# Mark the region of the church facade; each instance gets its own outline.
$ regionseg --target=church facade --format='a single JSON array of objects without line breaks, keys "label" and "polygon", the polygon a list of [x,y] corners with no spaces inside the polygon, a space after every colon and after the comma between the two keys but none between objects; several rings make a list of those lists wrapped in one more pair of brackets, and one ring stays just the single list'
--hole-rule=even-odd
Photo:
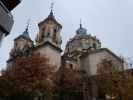
[{"label": "church facade", "polygon": [[[118,65],[120,70],[124,69],[123,62],[123,60],[107,48],[102,48],[100,40],[95,36],[90,35],[92,34],[87,34],[87,30],[80,24],[80,26],[77,30],[75,36],[67,42],[67,43],[64,51],[62,55],[61,43],[62,45],[62,39],[60,34],[62,27],[62,25],[56,20],[52,10],[51,11],[47,18],[42,21],[38,24],[39,30],[39,31],[36,37],[35,44],[31,39],[29,35],[28,28],[27,26],[26,30],[23,33],[15,39],[14,40],[14,46],[10,53],[10,57],[7,63],[8,66],[12,65],[12,63],[15,59],[15,58],[19,56],[28,55],[34,53],[38,55],[46,57],[49,59],[49,63],[53,65],[54,67],[53,69],[56,73],[61,67],[65,67],[61,65],[64,64],[67,69],[70,69],[78,71],[84,71],[87,73],[87,77],[89,77],[93,76],[97,74],[97,65],[104,59],[108,59],[113,61],[113,63]],[[92,100],[96,100],[96,94],[94,94],[92,98]],[[89,99],[84,99],[87,100],[91,100]]]}]

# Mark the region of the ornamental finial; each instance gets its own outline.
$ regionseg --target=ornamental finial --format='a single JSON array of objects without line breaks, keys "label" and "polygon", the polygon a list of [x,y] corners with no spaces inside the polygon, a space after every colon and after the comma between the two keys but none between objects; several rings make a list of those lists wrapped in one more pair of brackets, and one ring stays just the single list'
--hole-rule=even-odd
[{"label": "ornamental finial", "polygon": [[30,23],[30,19],[28,19],[25,31],[23,32],[23,36],[28,37],[29,37],[29,35],[28,31]]},{"label": "ornamental finial", "polygon": [[80,28],[82,28],[82,19],[80,19]]},{"label": "ornamental finial", "polygon": [[51,8],[50,16],[53,16],[54,4],[54,2],[52,2],[51,5],[50,10]]},{"label": "ornamental finial", "polygon": [[51,11],[53,11],[54,7],[54,2],[52,2],[51,5],[50,9],[51,7]]},{"label": "ornamental finial", "polygon": [[28,31],[29,26],[30,24],[30,19],[31,21],[30,17],[27,22],[26,30]]}]

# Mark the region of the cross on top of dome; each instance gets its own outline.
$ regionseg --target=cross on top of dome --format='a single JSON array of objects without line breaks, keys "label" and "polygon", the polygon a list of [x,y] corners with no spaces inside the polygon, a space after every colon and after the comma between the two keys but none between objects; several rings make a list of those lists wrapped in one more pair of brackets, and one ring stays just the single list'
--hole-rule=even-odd
[{"label": "cross on top of dome", "polygon": [[27,38],[30,38],[28,30],[29,28],[30,18],[27,23],[26,29],[25,30],[22,35],[23,36]]},{"label": "cross on top of dome", "polygon": [[51,9],[49,16],[53,16],[54,4],[54,2],[52,2],[51,5],[50,9]]},{"label": "cross on top of dome", "polygon": [[86,29],[82,27],[82,20],[80,20],[80,26],[76,32],[78,34],[82,34],[80,35],[87,34],[87,30]]}]

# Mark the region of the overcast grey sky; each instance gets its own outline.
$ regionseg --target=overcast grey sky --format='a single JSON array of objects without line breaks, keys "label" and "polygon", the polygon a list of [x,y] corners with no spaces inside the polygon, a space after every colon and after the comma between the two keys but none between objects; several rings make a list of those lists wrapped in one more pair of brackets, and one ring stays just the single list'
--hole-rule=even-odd
[{"label": "overcast grey sky", "polygon": [[[95,35],[101,40],[103,48],[104,47],[106,47],[110,49],[118,55],[122,54],[126,57],[132,57],[133,55],[132,53],[133,49],[133,19],[133,0],[54,0],[55,3],[54,10],[55,15],[56,19],[63,25],[62,35],[61,33],[63,39],[63,43],[62,47],[64,48],[65,45],[69,38],[73,37],[77,28],[79,27],[79,22],[80,18],[82,18],[83,26],[89,31],[87,32],[93,34],[91,35]],[[13,39],[17,36],[21,34],[25,29],[26,25],[28,19],[31,18],[30,29],[29,27],[30,36],[34,39],[38,31],[37,23],[38,23],[47,17],[50,11],[50,4],[53,0],[22,0],[22,2],[12,13],[14,17],[14,21],[15,21],[11,34],[7,37],[4,40],[0,49],[0,69],[5,68],[6,62],[7,58],[8,60],[9,52],[13,45]]]}]

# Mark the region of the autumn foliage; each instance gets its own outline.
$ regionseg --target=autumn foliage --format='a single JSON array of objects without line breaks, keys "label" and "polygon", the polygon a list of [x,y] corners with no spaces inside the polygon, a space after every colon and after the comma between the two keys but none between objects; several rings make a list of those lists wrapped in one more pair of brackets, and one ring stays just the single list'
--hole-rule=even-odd
[{"label": "autumn foliage", "polygon": [[83,88],[87,87],[88,78],[86,74],[86,72],[78,70],[70,69],[72,68],[66,68],[64,65],[63,68],[62,66],[58,72],[57,76],[59,81],[58,82],[59,90],[60,100],[65,100],[66,98],[70,100],[85,100],[83,99],[84,97],[84,93],[85,89]]},{"label": "autumn foliage", "polygon": [[54,81],[53,83],[54,78],[53,80],[54,73],[52,69],[53,65],[52,67],[48,62],[48,59],[46,58],[34,55],[26,57],[25,56],[16,58],[13,62],[11,66],[10,66],[4,71],[2,76],[0,80],[0,91],[2,96],[39,96],[46,95],[50,97],[52,94],[53,90],[55,86]]},{"label": "autumn foliage", "polygon": [[46,96],[47,99],[50,100],[54,97],[54,99],[55,100],[55,98],[59,98],[57,100],[63,95],[67,96],[76,95],[77,98],[82,96],[80,96],[83,92],[83,84],[85,80],[82,75],[83,74],[84,76],[84,72],[76,71],[72,69],[68,69],[63,66],[56,72],[55,73],[53,69],[57,66],[52,66],[49,64],[49,60],[47,58],[38,56],[39,55],[30,55],[32,56],[27,56],[17,57],[10,66],[7,67],[7,68],[3,73],[0,79],[0,96],[13,96],[30,97],[41,96],[39,97]]},{"label": "autumn foliage", "polygon": [[104,96],[104,98],[111,100],[132,100],[133,98],[133,76],[130,72],[126,71],[121,71],[117,69],[119,66],[112,64],[114,63],[110,60],[104,59],[103,60],[98,66],[98,70],[97,71],[98,75],[97,78],[99,87],[99,91],[102,96]]},{"label": "autumn foliage", "polygon": [[[87,74],[84,70],[73,70],[75,69],[65,67],[63,64],[57,72],[54,71],[54,67],[57,67],[50,64],[49,65],[49,61],[47,58],[38,56],[39,55],[29,55],[31,56],[26,56],[18,57],[13,61],[11,65],[10,65],[2,72],[2,76],[0,78],[0,97],[5,96],[9,97],[13,96],[26,97],[34,97],[38,96],[42,97],[46,96],[47,100],[58,100],[64,100],[65,98],[69,98],[69,100],[85,100],[82,98],[85,98],[91,96],[91,93],[92,85],[89,78]],[[99,96],[101,96],[107,99],[112,100],[132,100],[133,96],[133,73],[129,71],[127,71],[119,70],[118,66],[114,64],[111,60],[103,59],[98,65],[97,73],[96,78],[96,84],[98,87]]]}]

